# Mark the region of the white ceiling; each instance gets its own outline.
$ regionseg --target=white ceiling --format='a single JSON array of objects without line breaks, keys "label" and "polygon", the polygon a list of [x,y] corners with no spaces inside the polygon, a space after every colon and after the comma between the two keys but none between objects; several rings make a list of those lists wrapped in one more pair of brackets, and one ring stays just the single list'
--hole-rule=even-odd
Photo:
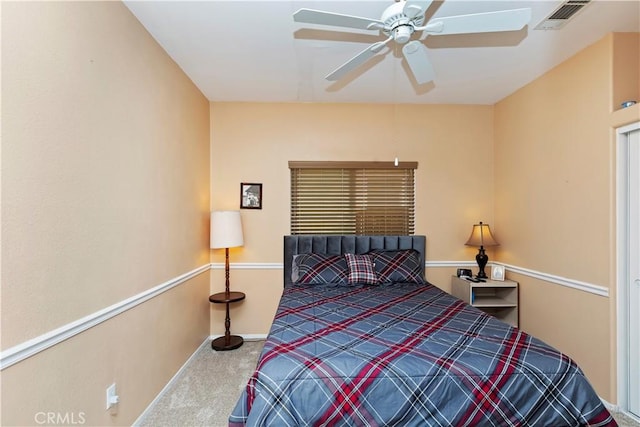
[{"label": "white ceiling", "polygon": [[407,72],[404,60],[394,49],[387,49],[336,83],[325,81],[325,76],[369,45],[384,38],[377,32],[297,23],[292,20],[293,12],[303,7],[378,19],[383,11],[393,0],[306,1],[294,0],[130,1],[125,0],[125,4],[210,101],[273,102],[320,102],[493,104],[544,73],[567,58],[611,32],[640,32],[640,2],[636,0],[594,0],[560,30],[534,30],[535,26],[563,2],[546,0],[522,1],[449,0],[433,3],[426,13],[427,18],[528,7],[532,8],[532,21],[522,31],[468,35],[429,36],[424,41],[436,74],[434,82],[419,86]]}]

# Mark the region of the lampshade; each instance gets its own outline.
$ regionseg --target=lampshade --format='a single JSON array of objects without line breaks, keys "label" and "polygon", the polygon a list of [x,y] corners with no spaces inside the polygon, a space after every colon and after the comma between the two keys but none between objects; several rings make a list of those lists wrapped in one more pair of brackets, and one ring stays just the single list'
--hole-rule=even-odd
[{"label": "lampshade", "polygon": [[465,245],[478,247],[483,246],[495,246],[499,244],[492,235],[488,224],[484,224],[480,221],[479,224],[474,224],[471,235]]},{"label": "lampshade", "polygon": [[214,211],[211,213],[210,234],[210,247],[214,249],[219,248],[227,248],[241,246],[243,245],[243,236],[241,218],[239,211]]}]

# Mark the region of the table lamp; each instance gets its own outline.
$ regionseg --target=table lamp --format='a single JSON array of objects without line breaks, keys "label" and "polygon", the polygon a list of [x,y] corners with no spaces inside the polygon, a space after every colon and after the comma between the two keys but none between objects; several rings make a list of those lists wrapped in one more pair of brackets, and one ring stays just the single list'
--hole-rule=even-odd
[{"label": "table lamp", "polygon": [[481,279],[486,279],[487,277],[484,269],[488,261],[488,257],[485,253],[484,246],[494,246],[499,245],[492,235],[488,224],[483,224],[483,222],[479,222],[478,224],[474,224],[471,235],[465,245],[479,247],[479,251],[476,256],[476,260],[479,268],[479,271],[476,278]]}]

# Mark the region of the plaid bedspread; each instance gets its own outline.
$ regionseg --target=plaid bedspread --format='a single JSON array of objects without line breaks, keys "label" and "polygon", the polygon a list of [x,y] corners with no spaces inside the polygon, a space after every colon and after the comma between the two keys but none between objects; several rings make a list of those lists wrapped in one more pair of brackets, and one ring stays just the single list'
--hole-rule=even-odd
[{"label": "plaid bedspread", "polygon": [[342,287],[291,285],[285,289],[273,324],[254,372],[229,419],[229,426],[299,426],[322,425],[376,426],[575,426],[579,425],[612,426],[616,424],[577,365],[568,357],[542,342],[466,304],[431,285],[396,284],[387,286]]}]

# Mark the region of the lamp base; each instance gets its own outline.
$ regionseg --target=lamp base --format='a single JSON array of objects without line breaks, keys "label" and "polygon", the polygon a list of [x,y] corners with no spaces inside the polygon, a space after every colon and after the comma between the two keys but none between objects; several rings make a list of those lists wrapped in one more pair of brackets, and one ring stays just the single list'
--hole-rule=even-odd
[{"label": "lamp base", "polygon": [[480,246],[479,252],[476,256],[476,260],[479,268],[479,272],[476,276],[477,279],[486,279],[488,278],[484,270],[485,267],[488,261],[488,257],[485,253],[483,246]]},{"label": "lamp base", "polygon": [[212,349],[218,351],[226,351],[236,349],[243,345],[243,338],[239,336],[234,335],[230,335],[227,342],[227,337],[223,336],[213,340],[211,344]]}]

